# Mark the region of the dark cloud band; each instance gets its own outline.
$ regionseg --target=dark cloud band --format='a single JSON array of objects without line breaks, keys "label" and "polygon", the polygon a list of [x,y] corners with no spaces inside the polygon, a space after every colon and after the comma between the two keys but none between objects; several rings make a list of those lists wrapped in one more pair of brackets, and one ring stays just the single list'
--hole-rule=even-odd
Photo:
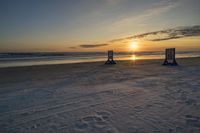
[{"label": "dark cloud band", "polygon": [[79,47],[84,48],[93,48],[105,46],[110,45],[108,44],[81,44],[83,45],[79,45]]},{"label": "dark cloud band", "polygon": [[115,42],[119,42],[124,40],[137,39],[142,39],[150,41],[163,41],[168,40],[181,38],[188,37],[196,36],[200,36],[200,25],[196,25],[198,26],[193,26],[181,27],[170,29],[158,31],[150,32],[145,33],[136,35],[123,38],[111,40],[110,42],[114,43]]},{"label": "dark cloud band", "polygon": [[[101,47],[116,43],[122,43],[124,41],[128,41],[134,39],[141,39],[149,41],[164,41],[173,39],[177,39],[181,38],[190,37],[200,36],[200,25],[195,25],[197,26],[192,26],[180,27],[169,29],[157,31],[144,33],[143,34],[139,34],[127,37],[115,39],[110,41],[107,42],[109,43],[101,44],[85,44],[79,45],[79,47],[84,48],[94,48]],[[74,49],[78,47],[70,47]]]}]

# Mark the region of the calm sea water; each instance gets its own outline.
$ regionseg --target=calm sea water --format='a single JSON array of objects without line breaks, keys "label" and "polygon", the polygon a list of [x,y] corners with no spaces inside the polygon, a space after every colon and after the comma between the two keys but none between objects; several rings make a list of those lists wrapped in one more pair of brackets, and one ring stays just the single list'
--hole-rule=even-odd
[{"label": "calm sea water", "polygon": [[[41,52],[39,53],[0,53],[0,68],[5,67],[24,66],[40,65],[51,64],[61,64],[70,63],[89,62],[102,61],[106,61],[107,57],[107,53],[103,52],[88,52],[90,53],[84,52],[56,52],[58,53],[52,52]],[[154,51],[156,52],[118,52],[114,53],[114,59],[117,60],[129,60],[148,59],[160,59],[164,58],[164,52]],[[200,57],[200,51],[179,51],[181,52],[176,52],[176,56],[177,58],[188,57]]]}]

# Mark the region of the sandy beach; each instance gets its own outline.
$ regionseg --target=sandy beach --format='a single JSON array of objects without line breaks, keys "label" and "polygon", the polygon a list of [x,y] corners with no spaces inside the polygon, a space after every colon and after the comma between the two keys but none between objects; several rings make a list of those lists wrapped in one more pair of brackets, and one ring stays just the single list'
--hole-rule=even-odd
[{"label": "sandy beach", "polygon": [[200,58],[185,58],[176,60],[180,66],[161,66],[163,60],[147,60],[125,61],[117,61],[117,65],[104,65],[104,62],[82,63],[55,65],[33,66],[22,67],[0,68],[0,73],[1,77],[0,84],[0,132],[3,133],[95,133],[200,133]]}]

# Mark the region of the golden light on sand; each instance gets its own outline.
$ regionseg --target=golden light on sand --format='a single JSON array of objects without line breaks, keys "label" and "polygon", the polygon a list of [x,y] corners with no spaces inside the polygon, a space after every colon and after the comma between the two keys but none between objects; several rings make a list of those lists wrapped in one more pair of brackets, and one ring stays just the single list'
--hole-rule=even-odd
[{"label": "golden light on sand", "polygon": [[130,43],[130,46],[129,46],[131,50],[137,50],[138,48],[138,41],[134,40]]}]

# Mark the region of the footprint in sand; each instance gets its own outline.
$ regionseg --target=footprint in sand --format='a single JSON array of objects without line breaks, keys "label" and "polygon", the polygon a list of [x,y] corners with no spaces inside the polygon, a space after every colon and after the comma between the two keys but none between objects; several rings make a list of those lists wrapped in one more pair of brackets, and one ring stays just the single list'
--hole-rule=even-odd
[{"label": "footprint in sand", "polygon": [[110,113],[106,112],[98,112],[93,115],[86,116],[79,120],[76,124],[77,125],[75,125],[78,130],[84,130],[90,128],[95,128],[93,127],[99,128],[103,128],[108,124],[106,124],[108,121],[110,117]]},{"label": "footprint in sand", "polygon": [[200,128],[200,117],[196,116],[188,115],[184,116],[186,117],[186,124],[190,126]]},{"label": "footprint in sand", "polygon": [[97,112],[97,115],[103,119],[103,120],[108,121],[111,114],[108,112]]},{"label": "footprint in sand", "polygon": [[197,103],[197,101],[193,99],[188,99],[184,102],[188,105],[196,105]]},{"label": "footprint in sand", "polygon": [[83,130],[87,128],[88,126],[88,124],[81,120],[77,122],[75,126],[77,127],[77,129]]},{"label": "footprint in sand", "polygon": [[136,106],[135,108],[134,106],[134,111],[137,112],[141,112],[145,109],[144,108],[140,106]]}]

